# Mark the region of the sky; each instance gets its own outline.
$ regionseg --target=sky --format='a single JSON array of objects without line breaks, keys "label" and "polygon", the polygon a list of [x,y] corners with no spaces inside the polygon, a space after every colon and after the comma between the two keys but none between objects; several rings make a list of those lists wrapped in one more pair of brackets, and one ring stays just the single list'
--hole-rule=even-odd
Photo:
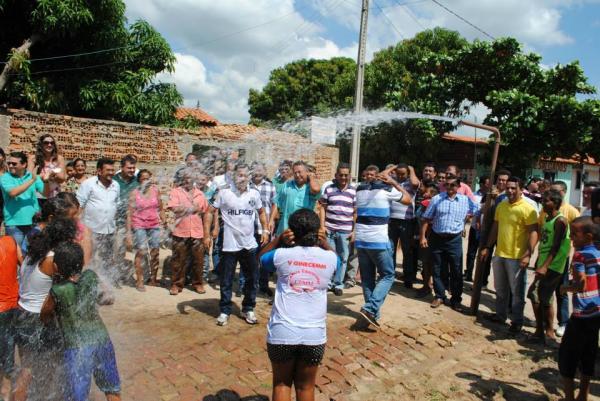
[{"label": "sky", "polygon": [[[224,123],[247,123],[249,118],[247,101],[249,88],[260,89],[266,84],[271,70],[301,58],[325,59],[337,56],[356,58],[360,18],[361,0],[125,0],[129,23],[139,19],[147,20],[167,39],[177,57],[175,73],[162,73],[156,78],[163,82],[174,82],[183,96],[185,106],[194,107],[199,103],[200,107]],[[545,67],[579,60],[591,84],[600,89],[600,0],[436,0],[492,37],[512,36],[523,43],[525,50],[541,54]],[[455,30],[468,39],[490,40],[486,35],[431,0],[370,0],[367,42],[367,59],[372,58],[373,53],[414,35],[420,31],[438,26]],[[485,116],[485,110],[480,108],[473,111],[473,118]]]}]

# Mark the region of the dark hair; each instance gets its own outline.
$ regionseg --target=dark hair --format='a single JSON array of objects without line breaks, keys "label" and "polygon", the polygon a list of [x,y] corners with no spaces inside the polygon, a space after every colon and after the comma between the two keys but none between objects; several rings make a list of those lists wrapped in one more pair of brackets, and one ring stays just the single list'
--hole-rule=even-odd
[{"label": "dark hair", "polygon": [[523,183],[522,179],[516,176],[510,176],[507,181],[508,182],[512,182],[516,183],[519,189],[522,189],[523,187]]},{"label": "dark hair", "polygon": [[29,244],[27,255],[30,264],[35,264],[42,260],[45,256],[59,244],[63,242],[73,242],[76,236],[76,226],[74,220],[60,217],[62,218],[53,219],[39,234],[33,236]]},{"label": "dark hair", "polygon": [[135,155],[131,154],[127,154],[121,159],[120,164],[122,166],[126,166],[124,165],[128,163],[135,164],[137,163],[137,159]]},{"label": "dark hair", "polygon": [[18,158],[22,164],[27,164],[28,160],[26,153],[21,151],[14,151],[16,152],[11,152],[9,155],[9,157],[16,158]]},{"label": "dark hair", "polygon": [[592,187],[597,188],[595,187],[600,187],[600,182],[598,181],[589,181],[584,183],[584,187]]},{"label": "dark hair", "polygon": [[289,160],[284,160],[280,162],[279,167],[286,166],[292,168],[293,163],[294,165],[293,161]]},{"label": "dark hair", "polygon": [[152,172],[150,170],[146,169],[140,169],[136,178],[137,182],[139,183],[141,179],[142,174],[144,174],[146,173],[150,175],[151,178],[152,176]]},{"label": "dark hair", "polygon": [[542,196],[542,199],[547,199],[551,200],[554,204],[557,210],[561,207],[563,199],[559,191],[553,190],[554,189],[549,189],[544,192]]},{"label": "dark hair", "polygon": [[73,161],[69,161],[71,162],[66,163],[65,167],[68,168],[68,167],[73,168],[74,168],[74,163]]},{"label": "dark hair", "polygon": [[74,167],[79,161],[83,162],[84,166],[87,166],[87,164],[85,160],[81,158],[77,158],[72,161]]},{"label": "dark hair", "polygon": [[289,218],[288,224],[290,229],[294,234],[295,241],[298,246],[316,246],[318,243],[318,231],[320,227],[320,220],[317,214],[313,211],[309,209],[299,209],[293,213]]},{"label": "dark hair", "polygon": [[461,182],[459,178],[454,176],[451,178],[447,178],[445,184],[446,187],[451,184],[453,184],[457,186],[458,187],[460,187]]},{"label": "dark hair", "polygon": [[98,159],[96,166],[98,170],[101,170],[104,166],[105,165],[114,165],[114,160],[106,158],[102,158]]},{"label": "dark hair", "polygon": [[249,166],[245,163],[240,163],[235,165],[234,171],[236,171],[242,169],[248,169],[249,171]]},{"label": "dark hair", "polygon": [[510,171],[505,169],[502,169],[496,172],[496,179],[501,175],[505,175],[510,177],[511,176],[511,172]]},{"label": "dark hair", "polygon": [[485,184],[486,181],[489,180],[489,176],[482,176],[480,177],[479,178],[479,184],[480,186],[484,184]]},{"label": "dark hair", "polygon": [[566,183],[564,181],[556,180],[551,183],[551,186],[559,186],[563,189],[562,190],[566,192],[568,188]]},{"label": "dark hair", "polygon": [[61,199],[65,202],[65,206],[67,209],[72,207],[76,207],[79,208],[80,206],[79,202],[75,194],[70,192],[61,192],[57,194],[56,198]]},{"label": "dark hair", "polygon": [[51,217],[64,217],[66,210],[68,207],[67,203],[63,199],[56,197],[45,200],[43,205],[41,209],[41,213],[39,221],[45,222],[49,221]]},{"label": "dark hair", "polygon": [[186,162],[189,157],[189,156],[193,156],[196,157],[196,154],[194,153],[187,153],[184,159]]},{"label": "dark hair", "polygon": [[57,267],[58,273],[64,279],[66,279],[82,272],[84,261],[84,255],[82,247],[78,244],[73,242],[63,242],[55,247],[53,260]]},{"label": "dark hair", "polygon": [[349,163],[344,162],[340,162],[337,166],[336,171],[337,172],[342,169],[350,169],[351,167]]},{"label": "dark hair", "polygon": [[408,169],[408,164],[404,163],[399,163],[396,165],[396,169]]},{"label": "dark hair", "polygon": [[0,147],[0,156],[4,158],[6,157],[6,155],[4,149]]},{"label": "dark hair", "polygon": [[52,138],[54,144],[52,154],[52,159],[57,158],[58,154],[58,145],[55,139],[52,135],[48,134],[42,134],[38,139],[36,146],[35,156],[35,160],[38,167],[38,173],[44,166],[44,162],[43,143],[46,138]]},{"label": "dark hair", "polygon": [[426,167],[432,167],[437,173],[437,168],[435,163],[433,162],[426,162],[423,166],[423,170]]},{"label": "dark hair", "polygon": [[424,190],[431,190],[436,196],[439,192],[439,189],[437,185],[436,184],[432,182],[428,182],[424,187]]},{"label": "dark hair", "polygon": [[308,167],[307,163],[301,160],[298,160],[292,164],[292,168],[299,166],[303,166],[308,172]]},{"label": "dark hair", "polygon": [[456,170],[456,175],[457,177],[460,176],[461,171],[459,167],[455,164],[450,164],[448,165],[447,165],[445,170],[452,167]]},{"label": "dark hair", "polygon": [[368,165],[365,169],[364,171],[366,172],[369,171],[377,171],[375,172],[379,173],[379,167],[375,165]]},{"label": "dark hair", "polygon": [[582,230],[585,234],[591,234],[594,241],[600,241],[600,225],[595,223],[594,222],[592,217],[588,216],[580,216],[573,220],[571,224],[577,224],[581,226]]}]

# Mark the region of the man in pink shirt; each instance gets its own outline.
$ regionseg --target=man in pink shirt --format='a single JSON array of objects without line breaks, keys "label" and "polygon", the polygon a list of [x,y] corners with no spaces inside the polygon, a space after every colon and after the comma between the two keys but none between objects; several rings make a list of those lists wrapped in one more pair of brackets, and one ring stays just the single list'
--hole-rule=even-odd
[{"label": "man in pink shirt", "polygon": [[[470,187],[461,180],[459,188],[457,189],[457,193],[461,194],[466,196],[473,201],[476,202],[477,200],[472,191]],[[461,178],[460,174],[461,172],[457,165],[448,165],[446,169],[446,179],[455,178]],[[440,183],[439,186],[440,192],[446,192],[444,183]]]},{"label": "man in pink shirt", "polygon": [[171,189],[168,206],[175,214],[175,226],[172,232],[172,248],[173,254],[171,263],[172,275],[171,295],[178,295],[182,290],[185,283],[185,273],[187,261],[190,255],[193,257],[192,270],[192,285],[195,291],[201,294],[205,292],[203,285],[203,274],[204,252],[203,240],[204,234],[202,216],[208,209],[208,203],[203,193],[194,187],[190,172],[184,172],[181,186]]}]

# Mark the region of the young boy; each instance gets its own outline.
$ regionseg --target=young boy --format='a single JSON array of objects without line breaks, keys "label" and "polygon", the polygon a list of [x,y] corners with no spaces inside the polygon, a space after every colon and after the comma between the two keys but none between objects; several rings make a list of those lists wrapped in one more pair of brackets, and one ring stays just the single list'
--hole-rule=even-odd
[{"label": "young boy", "polygon": [[60,277],[59,283],[53,285],[41,311],[41,319],[47,322],[54,312],[58,319],[65,344],[64,360],[67,378],[66,400],[71,401],[88,401],[92,373],[96,384],[106,395],[107,401],[120,401],[120,381],[113,346],[106,328],[98,312],[97,303],[99,296],[98,277],[94,271],[88,270],[82,273],[83,261],[83,250],[77,243],[65,242],[54,248],[54,265]]},{"label": "young boy", "polygon": [[[421,298],[429,296],[432,292],[433,285],[432,276],[431,252],[428,247],[423,249],[419,249],[418,254],[422,262],[422,272],[423,286],[417,290],[416,295],[417,298]],[[415,237],[418,237],[420,232],[420,228],[422,224],[422,216],[431,201],[432,198],[439,193],[437,186],[432,183],[428,183],[422,189],[422,201],[417,206],[415,214],[418,224]],[[418,243],[418,238],[416,240]]]},{"label": "young boy", "polygon": [[598,346],[598,337],[600,326],[600,297],[598,277],[600,273],[600,252],[593,244],[600,239],[600,226],[594,223],[591,217],[578,217],[571,223],[570,236],[576,249],[571,266],[573,279],[567,284],[560,287],[561,293],[573,292],[573,312],[567,325],[559,351],[559,370],[563,380],[566,400],[574,401],[574,378],[578,365],[581,370],[580,389],[577,400],[584,401],[588,399],[590,380],[593,375]]},{"label": "young boy", "polygon": [[534,336],[537,341],[545,342],[546,337],[555,341],[553,325],[554,317],[553,296],[561,281],[570,251],[570,245],[568,223],[559,210],[562,203],[562,197],[559,191],[549,190],[542,195],[542,206],[546,214],[546,218],[543,225],[540,229],[539,255],[536,264],[536,276],[528,291],[528,297],[531,301],[536,320],[536,331]]}]

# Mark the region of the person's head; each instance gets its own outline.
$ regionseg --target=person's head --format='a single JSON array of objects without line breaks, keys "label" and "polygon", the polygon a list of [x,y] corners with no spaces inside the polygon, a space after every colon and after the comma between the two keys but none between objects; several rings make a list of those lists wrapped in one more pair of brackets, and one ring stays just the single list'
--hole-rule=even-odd
[{"label": "person's head", "polygon": [[422,191],[422,195],[423,199],[430,199],[432,198],[439,193],[439,191],[436,185],[432,183],[424,186]]},{"label": "person's head", "polygon": [[317,214],[313,211],[309,209],[299,209],[293,213],[289,218],[288,223],[290,229],[294,234],[295,241],[296,245],[308,247],[316,246],[319,242],[318,233],[320,226],[320,220]]},{"label": "person's head", "polygon": [[349,183],[350,179],[350,166],[348,163],[342,162],[337,165],[335,176],[335,179],[339,185],[343,188]]},{"label": "person's head", "polygon": [[126,179],[130,180],[134,178],[136,169],[137,159],[134,155],[128,154],[122,158],[120,162],[121,176]]},{"label": "person's head", "polygon": [[545,212],[549,215],[554,215],[554,212],[559,210],[562,203],[562,197],[559,191],[551,189],[544,192],[542,196],[542,205]]},{"label": "person's head", "polygon": [[251,167],[252,173],[252,177],[253,181],[257,184],[261,183],[266,177],[266,169],[264,163],[260,162],[254,162]]},{"label": "person's head", "polygon": [[28,161],[27,156],[24,152],[18,151],[16,152],[11,152],[8,157],[7,162],[7,166],[9,173],[15,176],[21,177],[26,172],[27,166]]},{"label": "person's head", "polygon": [[56,197],[45,200],[45,201],[41,209],[41,213],[39,218],[39,222],[47,223],[51,221],[55,218],[60,217],[68,218],[67,214],[68,206],[66,202],[63,199]]},{"label": "person's head", "polygon": [[188,153],[185,157],[185,162],[188,167],[191,167],[196,164],[197,160],[197,158],[195,154],[193,153]]},{"label": "person's head", "polygon": [[208,175],[204,173],[200,173],[197,175],[196,184],[199,190],[204,190],[206,187],[208,183],[209,179]]},{"label": "person's head", "polygon": [[85,160],[84,160],[80,158],[76,158],[73,162],[74,170],[74,176],[78,178],[80,178],[84,176],[86,172],[87,166]]},{"label": "person's head", "polygon": [[511,175],[511,173],[507,170],[499,170],[496,174],[496,187],[499,192],[501,192],[505,191],[507,182]]},{"label": "person's head", "polygon": [[248,165],[244,163],[240,163],[235,166],[233,173],[233,180],[236,187],[238,191],[242,192],[246,190],[248,186],[250,179],[250,169]]},{"label": "person's head", "polygon": [[100,158],[97,162],[97,172],[98,178],[106,182],[111,182],[115,173],[114,162],[112,159],[104,158]]},{"label": "person's head", "polygon": [[600,225],[595,223],[591,217],[587,216],[582,216],[573,220],[570,225],[570,238],[572,241],[575,248],[579,249],[587,245],[591,245],[600,240]]},{"label": "person's head", "polygon": [[70,192],[59,192],[56,197],[58,199],[62,199],[65,204],[65,213],[64,217],[73,219],[77,217],[79,213],[80,205],[78,200],[75,194]]},{"label": "person's head", "polygon": [[0,146],[0,168],[4,168],[5,167],[6,157],[5,151]]},{"label": "person's head", "polygon": [[395,171],[397,180],[401,182],[406,180],[407,178],[408,180],[409,174],[408,165],[405,163],[400,163],[396,165]]},{"label": "person's head", "polygon": [[151,171],[147,169],[141,169],[138,173],[136,180],[140,185],[141,188],[146,189],[150,187],[150,186],[152,175]]},{"label": "person's head", "polygon": [[396,180],[398,179],[398,178],[395,167],[397,166],[394,164],[388,164],[387,166],[386,164],[385,170],[387,170],[391,168],[394,168],[389,172],[389,176]]},{"label": "person's head", "polygon": [[293,162],[290,160],[283,160],[279,165],[278,170],[279,174],[283,179],[287,179],[291,178],[292,172],[292,168]]},{"label": "person's head", "polygon": [[187,191],[191,191],[194,187],[194,174],[192,169],[190,168],[185,168],[181,175],[181,177],[180,186]]},{"label": "person's head", "polygon": [[49,251],[53,250],[56,246],[62,242],[71,242],[75,240],[76,234],[76,226],[74,220],[69,218],[61,217],[52,219],[46,227],[39,233],[33,236],[29,244],[27,254],[32,264],[37,263],[45,257]]},{"label": "person's head", "polygon": [[439,183],[444,184],[446,181],[446,175],[445,171],[438,171],[436,175],[436,181]]},{"label": "person's head", "polygon": [[78,244],[74,242],[63,242],[54,248],[54,253],[53,262],[56,269],[63,280],[65,280],[76,275],[80,274],[83,268],[84,260],[84,255],[82,247]]},{"label": "person's head", "polygon": [[292,168],[294,179],[296,183],[297,186],[302,186],[307,182],[308,178],[308,168],[307,164],[303,161],[297,161],[293,164]]},{"label": "person's head", "polygon": [[43,167],[45,161],[50,161],[55,160],[58,154],[58,150],[56,142],[53,136],[49,134],[44,134],[39,137],[36,147],[36,162],[38,166]]},{"label": "person's head", "polygon": [[586,208],[590,208],[591,206],[591,196],[593,192],[595,189],[600,187],[600,182],[594,181],[590,181],[592,182],[586,182],[583,189],[582,194],[582,198],[583,204]]},{"label": "person's head", "polygon": [[379,168],[375,165],[370,165],[365,168],[365,176],[364,181],[369,183],[375,181],[377,176],[379,173]]},{"label": "person's head", "polygon": [[452,177],[461,179],[460,174],[461,172],[457,165],[452,164],[447,166],[445,171],[446,173],[446,180],[447,180]]},{"label": "person's head", "polygon": [[451,178],[447,178],[445,182],[445,187],[447,194],[451,197],[455,195],[460,185],[460,181],[457,177],[456,179],[454,176]]},{"label": "person's head", "polygon": [[67,163],[65,167],[65,171],[66,173],[67,179],[72,178],[74,175],[75,170],[74,169],[74,165],[73,161],[71,161]]},{"label": "person's head", "polygon": [[428,163],[425,163],[422,172],[422,179],[425,181],[434,181],[436,178],[436,174],[437,172],[435,163],[430,162],[426,162]]},{"label": "person's head", "polygon": [[491,184],[489,176],[481,176],[479,179],[479,185],[481,192],[487,193],[490,189],[491,188]]},{"label": "person's head", "polygon": [[562,197],[564,198],[567,192],[567,185],[564,181],[560,181],[556,180],[558,181],[553,181],[550,186],[550,189],[552,189],[556,190],[560,192]]},{"label": "person's head", "polygon": [[363,170],[361,173],[361,181],[364,182],[366,181],[366,170]]},{"label": "person's head", "polygon": [[526,186],[527,191],[532,194],[535,194],[540,192],[539,183],[543,180],[539,177],[531,177],[529,180],[528,184]]},{"label": "person's head", "polygon": [[544,192],[549,189],[550,189],[551,183],[548,179],[544,179],[538,183],[538,191],[543,193]]},{"label": "person's head", "polygon": [[507,179],[505,186],[505,191],[509,202],[513,203],[517,201],[521,198],[522,192],[522,180],[516,176],[512,176]]}]

